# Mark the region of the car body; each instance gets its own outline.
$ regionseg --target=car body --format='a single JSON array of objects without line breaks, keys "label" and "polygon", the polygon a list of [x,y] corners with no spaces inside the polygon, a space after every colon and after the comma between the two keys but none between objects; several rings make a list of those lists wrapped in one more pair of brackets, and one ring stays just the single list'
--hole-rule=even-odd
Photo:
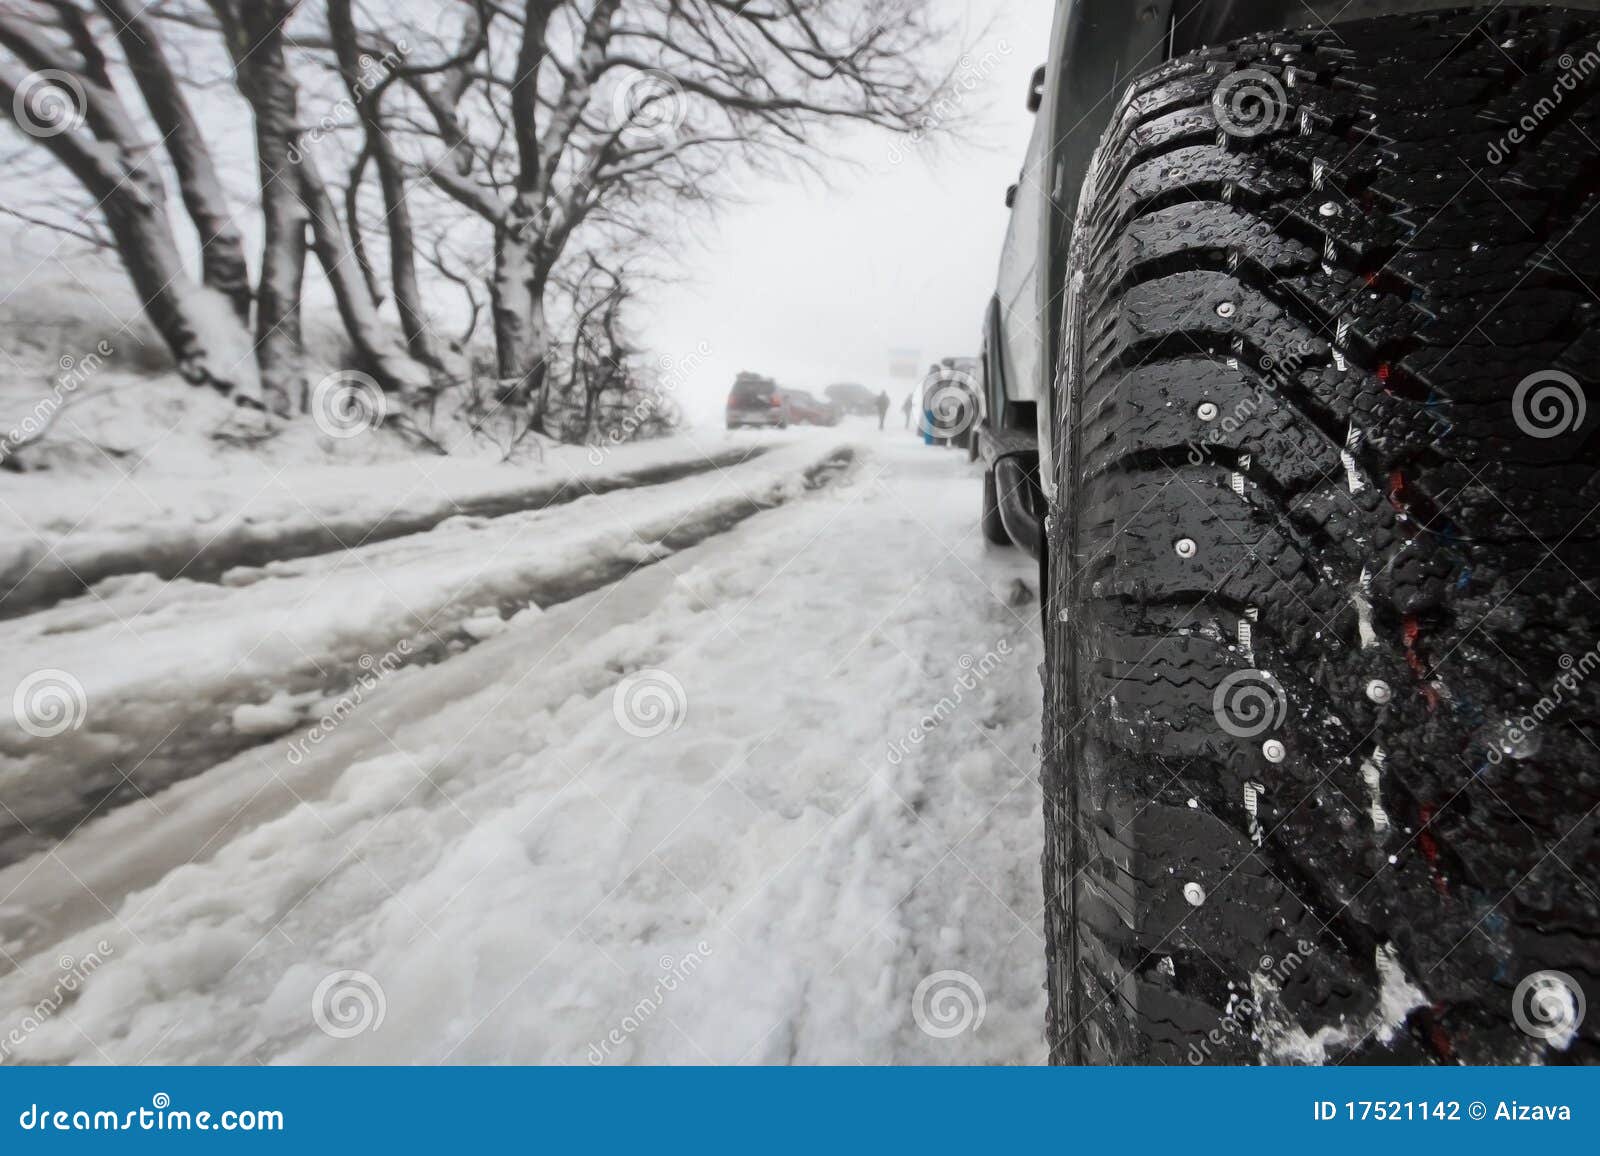
[{"label": "car body", "polygon": [[787,389],[782,391],[786,399],[791,421],[796,424],[803,424],[819,426],[835,426],[842,418],[843,410],[837,403],[819,398],[804,389]]},{"label": "car body", "polygon": [[730,391],[726,406],[726,425],[728,429],[755,427],[786,428],[793,420],[787,395],[773,379],[758,374],[741,372]]},{"label": "car body", "polygon": [[827,386],[824,392],[827,398],[842,408],[843,412],[857,416],[876,416],[878,394],[866,386],[858,383],[843,383]]}]

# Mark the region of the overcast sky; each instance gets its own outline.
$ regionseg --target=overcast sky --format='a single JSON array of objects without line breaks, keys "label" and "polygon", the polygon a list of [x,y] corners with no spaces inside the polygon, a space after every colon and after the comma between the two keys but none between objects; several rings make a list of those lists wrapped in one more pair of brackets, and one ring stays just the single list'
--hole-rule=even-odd
[{"label": "overcast sky", "polygon": [[922,369],[942,356],[975,356],[1007,222],[1003,192],[1017,178],[1033,121],[1025,106],[1028,78],[1045,57],[1053,5],[1042,0],[949,0],[951,11],[966,30],[974,72],[987,71],[967,102],[972,117],[966,140],[893,146],[887,135],[853,134],[841,146],[852,164],[827,165],[827,181],[746,183],[743,204],[727,210],[696,240],[675,246],[686,282],[650,294],[641,336],[652,353],[684,365],[678,396],[692,419],[718,421],[732,379],[739,370],[763,372],[788,385],[819,391],[828,384],[850,380],[889,390],[896,405],[914,382],[890,377],[891,351],[914,350]]}]

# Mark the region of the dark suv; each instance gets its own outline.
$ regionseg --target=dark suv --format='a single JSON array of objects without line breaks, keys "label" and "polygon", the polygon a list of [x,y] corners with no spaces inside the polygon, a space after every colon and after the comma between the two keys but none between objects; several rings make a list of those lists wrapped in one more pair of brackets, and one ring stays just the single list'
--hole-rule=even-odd
[{"label": "dark suv", "polygon": [[1060,1062],[1570,1063],[1600,1060],[1600,896],[1600,685],[1600,536],[1600,2],[1541,7],[1495,0],[1058,0],[1049,56],[1028,93],[1037,117],[983,334],[979,450],[987,466],[984,533],[1028,548],[1041,563],[1044,640],[1044,887],[1050,1056]]},{"label": "dark suv", "polygon": [[751,373],[740,373],[730,392],[726,407],[726,427],[730,430],[753,426],[787,428],[791,421],[790,409],[786,395],[772,379]]}]

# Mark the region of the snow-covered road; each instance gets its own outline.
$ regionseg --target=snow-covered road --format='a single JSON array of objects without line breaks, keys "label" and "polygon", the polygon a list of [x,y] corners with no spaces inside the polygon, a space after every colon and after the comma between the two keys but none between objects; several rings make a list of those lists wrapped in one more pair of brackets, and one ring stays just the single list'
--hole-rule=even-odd
[{"label": "snow-covered road", "polygon": [[[786,491],[783,503],[570,601],[473,631],[477,646],[371,678],[328,726],[279,734],[191,778],[86,823],[61,844],[0,871],[0,1059],[9,1062],[1038,1062],[1044,1058],[1041,924],[1036,573],[1019,553],[986,546],[976,526],[980,472],[960,455],[876,431],[826,435],[726,472],[737,490],[774,475],[853,442],[854,463],[827,486]],[[718,499],[706,478],[587,499],[530,526],[549,550],[667,539],[665,521],[704,514]],[[392,577],[426,550],[504,567],[509,521],[456,523],[381,547],[362,563]],[[322,580],[342,562],[325,558],[271,579]],[[274,606],[258,582],[215,590]],[[497,602],[494,578],[461,605]]]}]

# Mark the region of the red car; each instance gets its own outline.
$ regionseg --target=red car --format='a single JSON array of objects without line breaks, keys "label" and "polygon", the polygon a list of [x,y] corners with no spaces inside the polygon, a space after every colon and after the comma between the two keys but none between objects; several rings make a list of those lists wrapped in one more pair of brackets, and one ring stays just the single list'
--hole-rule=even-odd
[{"label": "red car", "polygon": [[783,391],[787,399],[792,421],[798,424],[806,424],[824,426],[833,426],[838,424],[842,417],[842,408],[835,402],[823,400],[804,390],[791,389]]}]

